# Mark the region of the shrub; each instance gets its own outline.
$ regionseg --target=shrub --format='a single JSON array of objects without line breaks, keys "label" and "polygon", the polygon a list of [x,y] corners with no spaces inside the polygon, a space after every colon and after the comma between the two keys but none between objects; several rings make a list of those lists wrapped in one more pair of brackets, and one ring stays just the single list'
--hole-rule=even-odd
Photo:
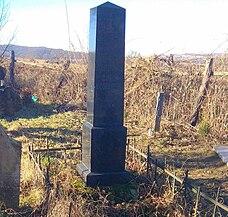
[{"label": "shrub", "polygon": [[207,137],[210,132],[210,128],[211,128],[209,121],[207,120],[209,119],[203,118],[201,122],[199,123],[199,127],[198,132],[200,136],[204,138]]}]

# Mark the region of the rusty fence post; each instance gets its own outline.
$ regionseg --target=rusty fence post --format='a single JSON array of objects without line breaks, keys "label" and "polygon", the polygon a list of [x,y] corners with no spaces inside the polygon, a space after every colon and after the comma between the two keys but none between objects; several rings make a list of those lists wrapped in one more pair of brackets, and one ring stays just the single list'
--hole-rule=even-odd
[{"label": "rusty fence post", "polygon": [[70,199],[69,207],[68,216],[69,217],[73,216],[72,215],[71,216],[73,204],[71,197]]},{"label": "rusty fence post", "polygon": [[[216,196],[215,201],[218,202],[219,198],[220,191],[220,187],[219,186],[216,194]],[[215,217],[216,215],[217,208],[217,204],[215,204],[214,207],[212,216]]]},{"label": "rusty fence post", "polygon": [[[176,180],[173,176],[172,185],[172,200],[174,200],[175,196],[175,190]],[[176,171],[174,174],[176,178]]]},{"label": "rusty fence post", "polygon": [[148,145],[147,148],[147,167],[146,171],[147,177],[149,177],[150,163],[150,145]]},{"label": "rusty fence post", "polygon": [[188,194],[187,184],[189,171],[187,169],[185,172],[185,177],[183,181],[184,192],[184,196],[185,202],[184,200],[185,206],[185,216],[189,215],[188,214],[188,205],[189,205],[187,201],[187,192]]},{"label": "rusty fence post", "polygon": [[195,204],[193,217],[197,217],[198,210],[198,206],[200,201],[200,187],[197,188],[196,202]]},{"label": "rusty fence post", "polygon": [[158,162],[156,158],[155,160],[155,164],[154,175],[154,181],[157,182],[157,167],[158,169],[157,162]]}]

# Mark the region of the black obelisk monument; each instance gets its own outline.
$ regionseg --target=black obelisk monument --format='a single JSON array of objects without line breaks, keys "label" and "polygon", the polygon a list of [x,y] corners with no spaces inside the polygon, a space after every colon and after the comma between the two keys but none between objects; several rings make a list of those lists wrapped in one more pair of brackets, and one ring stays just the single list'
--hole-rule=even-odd
[{"label": "black obelisk monument", "polygon": [[126,135],[126,129],[123,125],[124,105],[124,70],[125,48],[125,9],[111,3],[107,2],[90,10],[90,16],[89,49],[89,64],[87,90],[87,119],[83,125],[82,146],[82,160],[81,164],[77,165],[77,170],[83,177],[87,185],[93,187],[124,183],[128,181],[129,177],[129,173],[125,169]]}]

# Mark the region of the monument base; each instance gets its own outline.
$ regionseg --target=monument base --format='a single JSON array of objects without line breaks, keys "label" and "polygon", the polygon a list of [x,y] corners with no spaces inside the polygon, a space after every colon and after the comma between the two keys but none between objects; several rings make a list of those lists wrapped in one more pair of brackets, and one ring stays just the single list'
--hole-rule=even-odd
[{"label": "monument base", "polygon": [[117,184],[126,184],[130,179],[130,174],[129,172],[125,170],[117,172],[100,173],[96,173],[92,172],[82,163],[77,165],[77,170],[84,180],[87,186],[91,187],[102,186],[107,186]]},{"label": "monument base", "polygon": [[89,122],[85,121],[83,125],[82,140],[82,162],[91,172],[96,173],[106,173],[124,171],[125,169],[126,142],[126,137],[127,131],[126,127],[122,126],[97,127],[95,127]]}]

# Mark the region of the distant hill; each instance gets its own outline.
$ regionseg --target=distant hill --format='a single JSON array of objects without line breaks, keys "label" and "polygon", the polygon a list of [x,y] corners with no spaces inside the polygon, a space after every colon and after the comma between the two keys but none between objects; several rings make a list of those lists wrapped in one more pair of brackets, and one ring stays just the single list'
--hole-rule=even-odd
[{"label": "distant hill", "polygon": [[[84,60],[86,59],[88,54],[83,52],[71,52],[61,49],[56,49],[44,47],[33,47],[14,45],[10,45],[7,49],[4,56],[9,57],[11,52],[9,51],[14,50],[16,57],[17,58],[38,59],[40,59],[52,61],[58,61],[70,56],[68,55],[71,54],[71,59],[73,60],[77,59],[78,60]],[[201,58],[209,55],[211,54],[209,54],[184,53],[185,54],[174,54],[176,60],[180,60],[191,58]],[[5,49],[6,45],[0,45],[0,55]],[[218,57],[222,55],[221,53],[213,53],[213,57]]]},{"label": "distant hill", "polygon": [[[13,49],[17,58],[25,58],[36,59],[53,60],[57,60],[62,59],[69,56],[69,54],[71,54],[71,58],[74,59],[82,59],[83,56],[85,56],[85,53],[79,52],[74,52],[68,53],[70,52],[62,49],[57,49],[42,47],[31,47],[15,45],[10,45],[7,49],[4,55],[4,56],[9,57],[10,55],[10,51]],[[6,45],[0,45],[0,54],[3,52],[6,47]]]}]

